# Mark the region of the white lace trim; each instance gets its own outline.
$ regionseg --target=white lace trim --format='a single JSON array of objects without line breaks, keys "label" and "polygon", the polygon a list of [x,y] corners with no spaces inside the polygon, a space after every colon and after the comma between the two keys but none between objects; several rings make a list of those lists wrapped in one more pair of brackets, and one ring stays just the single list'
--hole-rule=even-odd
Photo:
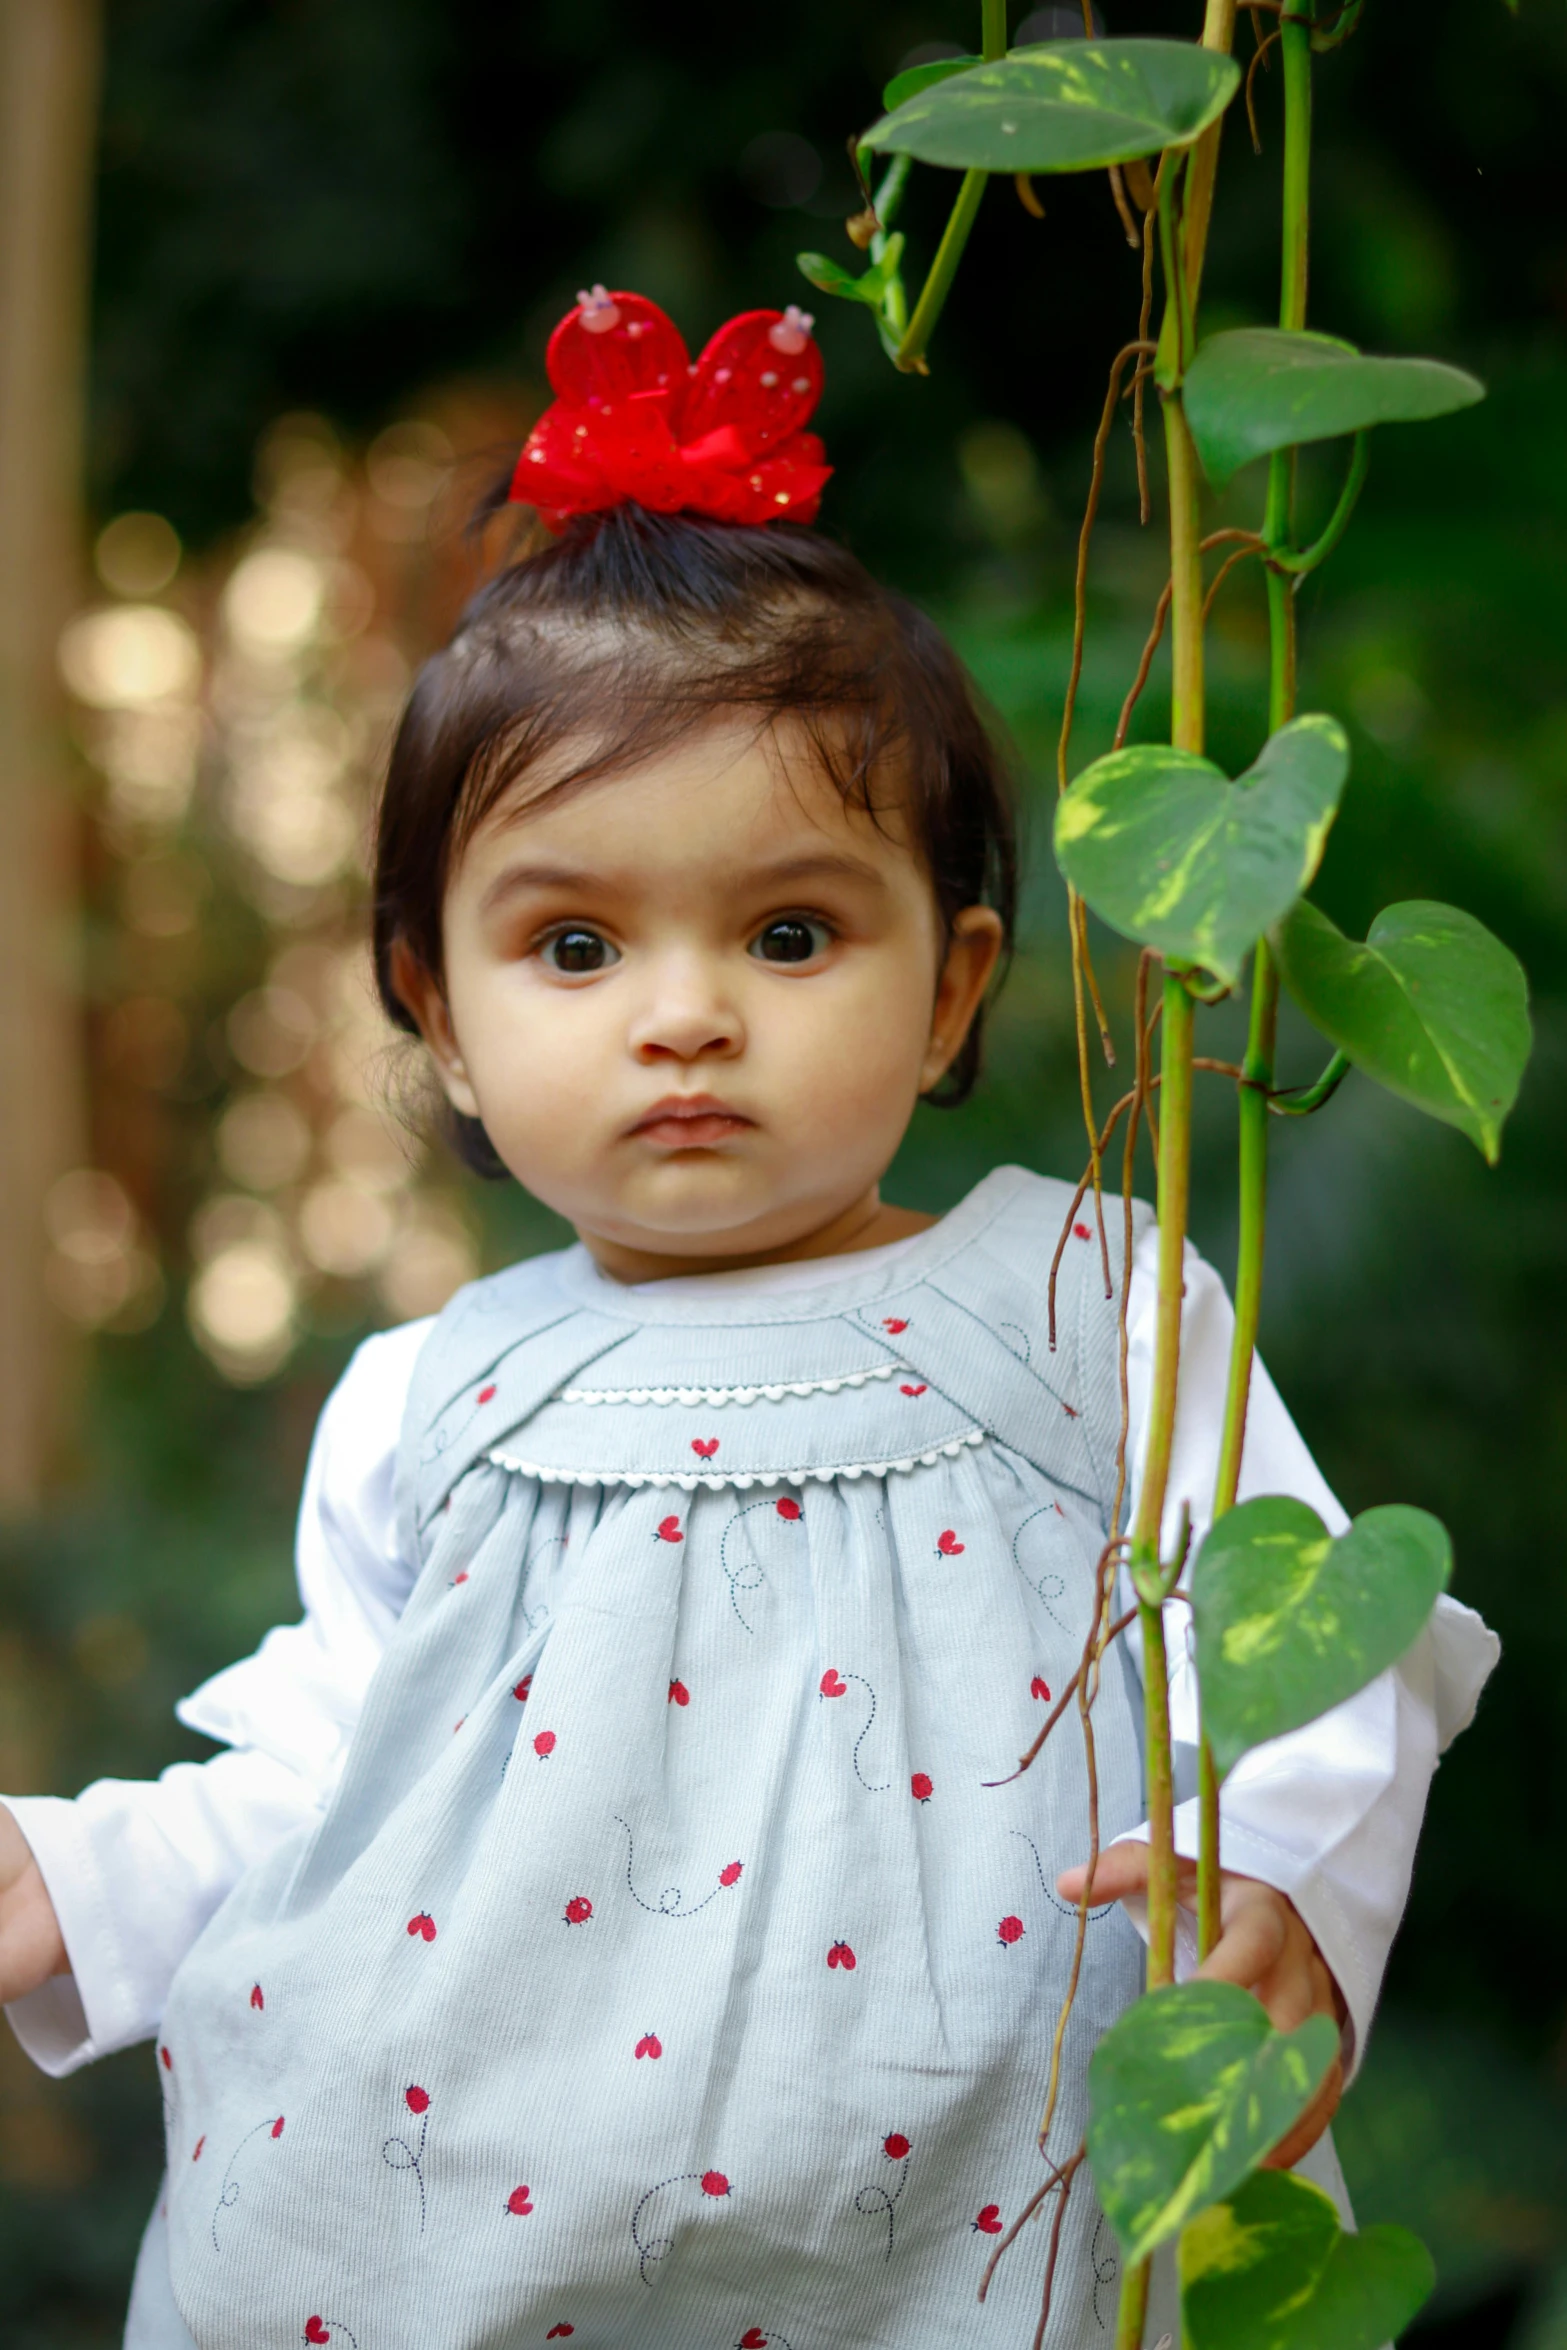
[{"label": "white lace trim", "polygon": [[546,1484],[676,1488],[689,1492],[703,1488],[716,1491],[728,1488],[745,1491],[753,1486],[802,1485],[812,1481],[824,1483],[909,1472],[919,1466],[934,1466],[943,1457],[956,1457],[964,1448],[985,1442],[987,1430],[977,1426],[936,1448],[896,1459],[784,1470],[713,1473],[562,1469],[524,1461],[498,1448],[487,1454],[491,1463]]},{"label": "white lace trim", "polygon": [[835,1394],[845,1388],[861,1388],[870,1380],[886,1380],[898,1375],[913,1376],[911,1365],[890,1363],[829,1377],[783,1383],[771,1383],[732,1387],[650,1387],[610,1390],[571,1387],[560,1391],[557,1401],[586,1405],[610,1404],[706,1406],[747,1405],[759,1400],[778,1401],[788,1397],[803,1397],[818,1393]]}]

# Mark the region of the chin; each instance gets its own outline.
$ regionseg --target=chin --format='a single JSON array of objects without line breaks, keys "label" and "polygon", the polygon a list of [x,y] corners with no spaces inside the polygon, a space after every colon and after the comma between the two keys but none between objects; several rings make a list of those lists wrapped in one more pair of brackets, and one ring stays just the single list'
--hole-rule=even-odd
[{"label": "chin", "polygon": [[787,1216],[787,1209],[774,1200],[737,1196],[735,1187],[719,1182],[710,1186],[650,1187],[647,1195],[625,1203],[622,1211],[600,1227],[631,1246],[667,1244],[692,1253],[724,1253],[755,1228]]}]

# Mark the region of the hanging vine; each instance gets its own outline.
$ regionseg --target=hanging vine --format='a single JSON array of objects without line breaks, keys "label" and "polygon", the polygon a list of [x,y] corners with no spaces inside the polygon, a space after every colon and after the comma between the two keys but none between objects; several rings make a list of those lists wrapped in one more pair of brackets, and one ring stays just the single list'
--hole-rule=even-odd
[{"label": "hanging vine", "polygon": [[[1205,1956],[1219,1936],[1221,1782],[1244,1753],[1338,1705],[1397,1659],[1419,1634],[1451,1571],[1447,1534],[1426,1512],[1396,1505],[1368,1511],[1337,1541],[1302,1502],[1237,1498],[1264,1278],[1269,1118],[1323,1108],[1351,1067],[1469,1137],[1493,1163],[1530,1047],[1526,982],[1511,952],[1462,910],[1421,900],[1386,908],[1362,942],[1346,938],[1308,898],[1349,773],[1349,741],[1330,715],[1297,713],[1296,592],[1349,528],[1378,426],[1440,417],[1484,396],[1475,378],[1435,360],[1372,357],[1308,326],[1313,61],[1353,33],[1363,0],[1240,0],[1259,30],[1243,99],[1256,139],[1256,70],[1276,58],[1283,71],[1279,326],[1201,334],[1200,301],[1226,114],[1244,86],[1233,48],[1238,0],[1208,0],[1197,41],[1097,39],[1085,5],[1085,37],[1008,50],[1005,0],[982,0],[980,53],[911,68],[887,86],[884,116],[851,147],[869,201],[849,230],[870,261],[858,277],[811,253],[799,265],[817,289],[865,304],[900,371],[927,373],[930,345],[993,175],[1004,175],[1036,214],[1035,177],[1102,170],[1143,265],[1139,331],[1112,360],[1078,551],[1071,666],[1061,727],[1054,843],[1067,894],[1087,1166],[1070,1214],[1093,1191],[1106,1295],[1115,1294],[1103,1185],[1104,1157],[1122,1120],[1121,1431],[1116,1494],[1080,1664],[1019,1770],[1074,1709],[1088,1764],[1090,1863],[1043,2102],[1041,2187],[993,2250],[980,2290],[1036,2211],[1054,2196],[1035,2349],[1044,2341],[1066,2202],[1084,2159],[1123,2253],[1116,2350],[1142,2345],[1153,2250],[1177,2242],[1184,2350],[1286,2350],[1316,2340],[1330,2291],[1337,2350],[1371,2350],[1405,2325],[1431,2289],[1430,2257],[1404,2230],[1343,2234],[1329,2198],[1266,2159],[1332,2087],[1338,2036],[1326,2016],[1281,2034],[1252,1995],[1227,1984],[1174,1982],[1177,1876],[1166,1632],[1172,1603],[1191,1608],[1200,1695],[1198,1945]],[[1147,1994],[1103,2036],[1090,2065],[1087,2142],[1064,2156],[1050,2145],[1099,1847],[1092,1709],[1108,1647],[1136,1621],[1144,1654],[1146,1803],[1149,1833]],[[1210,1532],[1190,1560],[1187,1502],[1167,1543],[1196,1076],[1234,1083],[1238,1134],[1238,1240],[1234,1331]],[[1151,506],[1142,421],[1150,384],[1161,406],[1170,572],[1109,753],[1071,775],[1072,726],[1087,628],[1087,585],[1107,448],[1123,399],[1131,398],[1143,520]],[[1268,732],[1250,768],[1233,780],[1205,756],[1205,623],[1236,565],[1262,564],[1269,616]],[[1132,1526],[1124,1534],[1132,1171],[1143,1124],[1156,1148],[1159,1242],[1156,1329],[1145,1464]],[[1093,1031],[1116,1058],[1090,954],[1088,910],[1137,947],[1133,1084],[1102,1121],[1094,1104]],[[907,245],[892,225],[915,163],[962,173],[946,227],[912,304],[901,275]],[[1297,544],[1296,449],[1347,439],[1344,488],[1315,540]],[[1275,1044],[1281,985],[1334,1049],[1315,1084],[1279,1086]],[[1203,532],[1202,502],[1255,460],[1268,466],[1259,526]],[[1203,1008],[1245,989],[1248,1039],[1239,1065],[1195,1050]],[[1133,714],[1167,635],[1171,676],[1168,742],[1127,744]],[[1116,1612],[1123,1572],[1136,1606]]]}]

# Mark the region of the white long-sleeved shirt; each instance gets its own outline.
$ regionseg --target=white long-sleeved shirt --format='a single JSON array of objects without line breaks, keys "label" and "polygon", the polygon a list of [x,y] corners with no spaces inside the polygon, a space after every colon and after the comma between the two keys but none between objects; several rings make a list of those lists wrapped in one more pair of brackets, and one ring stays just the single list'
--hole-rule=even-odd
[{"label": "white long-sleeved shirt", "polygon": [[[100,1780],[74,1799],[11,1799],[57,1911],[71,1969],[6,2011],[24,2050],[55,2076],[155,2034],[177,1965],[241,1874],[293,1829],[319,1815],[336,1785],[370,1681],[412,1589],[416,1568],[399,1554],[392,1480],[406,1393],[429,1322],[420,1320],[364,1342],[322,1412],[306,1474],[296,1548],[303,1619],[268,1633],[254,1655],[220,1672],[177,1706],[178,1718],[228,1749],[203,1763],[177,1763],[152,1782]],[[1404,1904],[1426,1795],[1438,1756],[1471,1718],[1500,1646],[1474,1612],[1447,1597],[1401,1663],[1315,1723],[1247,1754],[1223,1786],[1222,1863],[1275,1886],[1294,1902],[1345,1995],[1352,2051],[1361,2051]],[[1174,1541],[1182,1502],[1191,1509],[1193,1553],[1207,1526],[1215,1483],[1233,1314],[1218,1275],[1188,1249],[1179,1402],[1166,1509],[1166,1542]],[[1348,1524],[1259,1361],[1255,1366],[1239,1495],[1290,1494],[1312,1505],[1335,1534]],[[1146,1234],[1134,1259],[1129,1312],[1131,1506],[1144,1469],[1156,1313],[1157,1233]],[[1188,1608],[1171,1602],[1166,1619],[1177,1769],[1194,1767],[1198,1716]],[[664,1291],[713,1283],[772,1291],[823,1280],[821,1260],[661,1284]],[[1196,1853],[1196,1802],[1177,1809],[1178,1849]],[[893,1258],[903,1243],[860,1259]]]}]

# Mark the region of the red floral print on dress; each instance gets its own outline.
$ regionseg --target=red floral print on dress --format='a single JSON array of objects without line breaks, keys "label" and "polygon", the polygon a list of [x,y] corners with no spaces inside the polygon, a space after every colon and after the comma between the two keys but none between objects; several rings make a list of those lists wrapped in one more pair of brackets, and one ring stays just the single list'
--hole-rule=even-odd
[{"label": "red floral print on dress", "polygon": [[677,1884],[663,1887],[656,1902],[648,1900],[637,1888],[635,1862],[635,1837],[629,1822],[619,1815],[613,1815],[627,1837],[628,1847],[626,1873],[627,1888],[636,1904],[649,1915],[681,1920],[697,1915],[722,1891],[733,1887],[742,1875],[743,1864],[737,1859],[721,1867],[716,1885],[699,1901],[688,1906],[684,1904],[682,1888]]},{"label": "red floral print on dress", "polygon": [[849,1683],[857,1683],[865,1693],[869,1708],[865,1722],[855,1741],[852,1753],[852,1765],[857,1780],[867,1792],[887,1792],[891,1782],[871,1782],[865,1776],[861,1767],[860,1750],[874,1725],[877,1711],[877,1701],[874,1689],[866,1677],[852,1672],[846,1677],[840,1676],[835,1668],[829,1668],[822,1676],[819,1686],[820,1698],[837,1699],[846,1695]]},{"label": "red floral print on dress", "polygon": [[273,2142],[281,2138],[284,2128],[284,2116],[278,2115],[257,2122],[242,2138],[234,2148],[226,2165],[218,2200],[213,2213],[210,2231],[215,2253],[221,2250],[218,2228],[219,2219],[224,2212],[232,2209],[241,2201],[242,2181],[235,2173],[235,2166],[250,2143],[264,2133]]},{"label": "red floral print on dress", "polygon": [[410,2172],[416,2180],[419,2193],[419,2233],[424,2234],[427,2217],[427,2202],[423,2168],[423,2162],[429,2127],[431,2100],[427,2091],[419,2084],[410,2084],[404,2091],[404,2107],[420,2124],[417,2144],[395,2133],[385,2139],[381,2148],[383,2162],[392,2170]]},{"label": "red floral print on dress", "polygon": [[878,2182],[863,2187],[855,2196],[855,2209],[863,2216],[884,2219],[886,2224],[886,2248],[884,2258],[890,2262],[893,2249],[896,2206],[907,2182],[912,2146],[908,2136],[895,2130],[882,2141],[882,2154],[887,2163],[897,2167],[896,2185],[891,2186]]},{"label": "red floral print on dress", "polygon": [[643,2233],[649,2206],[669,2188],[695,2184],[704,2199],[725,2201],[733,2191],[729,2176],[715,2168],[699,2173],[675,2174],[654,2184],[640,2198],[631,2216],[630,2231],[642,2281],[650,2287],[655,2280],[650,2272],[673,2248],[674,2238],[668,2235],[652,2235]]},{"label": "red floral print on dress", "polygon": [[754,1627],[742,1609],[739,1599],[763,1588],[767,1578],[756,1552],[754,1532],[749,1529],[745,1538],[751,1554],[744,1562],[732,1558],[731,1545],[744,1521],[760,1511],[787,1525],[797,1527],[803,1523],[802,1504],[788,1496],[774,1500],[764,1500],[746,1504],[727,1520],[720,1541],[720,1566],[729,1586],[732,1609],[743,1630],[754,1635]]}]

